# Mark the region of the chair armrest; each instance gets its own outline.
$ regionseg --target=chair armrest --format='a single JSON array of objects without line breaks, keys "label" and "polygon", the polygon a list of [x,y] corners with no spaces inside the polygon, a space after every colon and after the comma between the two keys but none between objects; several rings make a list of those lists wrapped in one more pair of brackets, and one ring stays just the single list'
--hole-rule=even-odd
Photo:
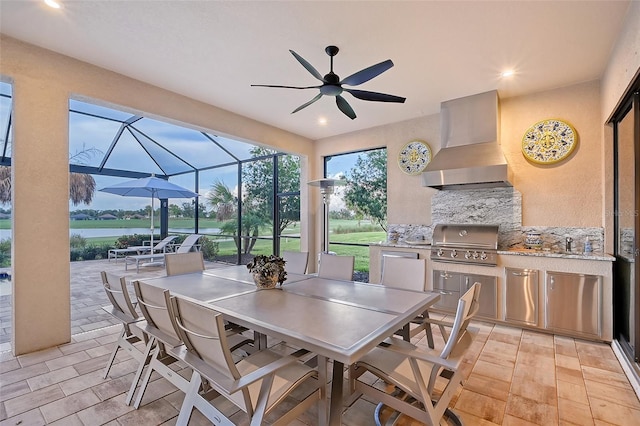
[{"label": "chair armrest", "polygon": [[296,356],[289,355],[278,359],[245,375],[236,381],[235,386],[236,388],[231,391],[234,392],[248,386],[253,383],[265,377],[274,373],[278,370],[300,360]]},{"label": "chair armrest", "polygon": [[441,320],[430,318],[422,318],[421,321],[423,323],[427,323],[442,326],[448,327],[452,327],[453,323],[449,321]]},{"label": "chair armrest", "polygon": [[401,354],[407,357],[422,360],[442,367],[449,370],[453,371],[458,370],[459,362],[453,363],[445,359],[435,356],[431,353],[420,350],[414,345],[401,339],[390,337],[380,344],[378,348]]}]

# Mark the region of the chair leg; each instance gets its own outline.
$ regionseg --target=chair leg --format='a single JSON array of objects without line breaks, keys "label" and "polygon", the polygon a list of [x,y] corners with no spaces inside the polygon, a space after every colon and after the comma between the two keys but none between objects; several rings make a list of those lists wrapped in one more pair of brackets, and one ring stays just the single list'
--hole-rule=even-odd
[{"label": "chair leg", "polygon": [[121,341],[126,338],[127,330],[126,332],[126,327],[123,326],[123,330],[118,339],[106,366],[103,377],[105,379],[107,378],[110,370],[115,360],[118,351],[121,346]]},{"label": "chair leg", "polygon": [[153,366],[157,358],[160,351],[160,346],[156,345],[150,360],[147,370],[141,383],[138,392],[136,399],[134,403],[134,408],[137,409],[139,408],[141,401],[150,380],[151,375],[154,369]]},{"label": "chair leg", "polygon": [[140,361],[138,368],[134,377],[129,391],[125,401],[126,405],[130,405],[141,377],[144,367],[148,365],[150,361],[151,351],[153,349],[155,342],[155,338],[151,337],[146,346],[143,354]]},{"label": "chair leg", "polygon": [[[200,375],[197,371],[194,370],[190,381],[189,386],[182,404],[176,424],[176,426],[187,426],[191,416],[192,410],[195,406],[195,400],[198,396],[198,392],[201,384],[202,383]],[[213,419],[208,419],[213,422]]]}]

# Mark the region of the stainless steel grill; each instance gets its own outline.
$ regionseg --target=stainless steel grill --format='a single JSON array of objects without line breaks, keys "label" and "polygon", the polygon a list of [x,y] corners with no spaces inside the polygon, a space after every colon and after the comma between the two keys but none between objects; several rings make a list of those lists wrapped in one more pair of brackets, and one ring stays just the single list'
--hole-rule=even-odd
[{"label": "stainless steel grill", "polygon": [[437,224],[433,233],[431,252],[431,259],[436,261],[466,264],[473,264],[491,266],[497,266],[498,225],[460,224]]}]

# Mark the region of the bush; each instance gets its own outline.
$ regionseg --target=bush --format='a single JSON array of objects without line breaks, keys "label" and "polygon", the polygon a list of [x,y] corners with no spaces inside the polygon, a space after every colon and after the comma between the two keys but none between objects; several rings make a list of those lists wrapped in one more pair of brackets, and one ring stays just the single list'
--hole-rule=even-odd
[{"label": "bush", "polygon": [[199,241],[201,245],[201,250],[203,254],[204,259],[212,261],[216,259],[219,251],[218,243],[212,240],[205,236],[202,236]]},{"label": "bush", "polygon": [[378,225],[366,224],[368,225],[354,226],[338,226],[333,229],[333,233],[338,234],[343,234],[363,232],[378,232],[383,229]]},{"label": "bush", "polygon": [[120,249],[127,248],[131,246],[142,246],[144,241],[146,241],[149,239],[149,235],[132,234],[134,235],[124,235],[118,238],[115,243],[115,248]]},{"label": "bush", "polygon": [[87,242],[85,238],[82,235],[78,234],[72,234],[70,238],[70,247],[73,248],[81,248],[85,247]]},{"label": "bush", "polygon": [[91,244],[84,247],[71,248],[70,253],[70,260],[73,261],[91,260],[106,259],[108,255],[108,250],[111,248],[109,244],[105,244],[95,245]]},{"label": "bush", "polygon": [[0,240],[0,267],[7,267],[11,266],[11,239],[9,238]]}]

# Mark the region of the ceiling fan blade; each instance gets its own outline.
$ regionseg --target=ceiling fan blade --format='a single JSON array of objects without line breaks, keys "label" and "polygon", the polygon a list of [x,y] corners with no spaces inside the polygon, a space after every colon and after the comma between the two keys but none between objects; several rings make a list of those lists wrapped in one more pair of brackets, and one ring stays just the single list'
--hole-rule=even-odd
[{"label": "ceiling fan blade", "polygon": [[393,62],[391,60],[387,60],[380,63],[371,66],[355,73],[343,79],[340,83],[343,84],[353,86],[358,85],[370,80],[384,72],[394,66]]},{"label": "ceiling fan blade", "polygon": [[308,86],[300,87],[294,86],[274,85],[268,85],[252,84],[251,87],[261,87],[278,88],[299,89],[308,89],[319,88],[322,86]]},{"label": "ceiling fan blade", "polygon": [[342,89],[351,94],[355,97],[359,99],[368,101],[391,102],[404,103],[407,98],[382,93],[352,89]]},{"label": "ceiling fan blade", "polygon": [[300,106],[293,111],[292,110],[292,114],[297,112],[310,105],[318,100],[323,96],[322,93],[320,93],[311,100]]},{"label": "ceiling fan blade", "polygon": [[339,109],[346,115],[353,120],[357,117],[354,111],[348,103],[342,96],[338,95],[336,97],[336,103]]},{"label": "ceiling fan blade", "polygon": [[308,70],[315,78],[323,82],[324,82],[323,76],[307,61],[295,52],[292,50],[290,50],[291,54]]}]

